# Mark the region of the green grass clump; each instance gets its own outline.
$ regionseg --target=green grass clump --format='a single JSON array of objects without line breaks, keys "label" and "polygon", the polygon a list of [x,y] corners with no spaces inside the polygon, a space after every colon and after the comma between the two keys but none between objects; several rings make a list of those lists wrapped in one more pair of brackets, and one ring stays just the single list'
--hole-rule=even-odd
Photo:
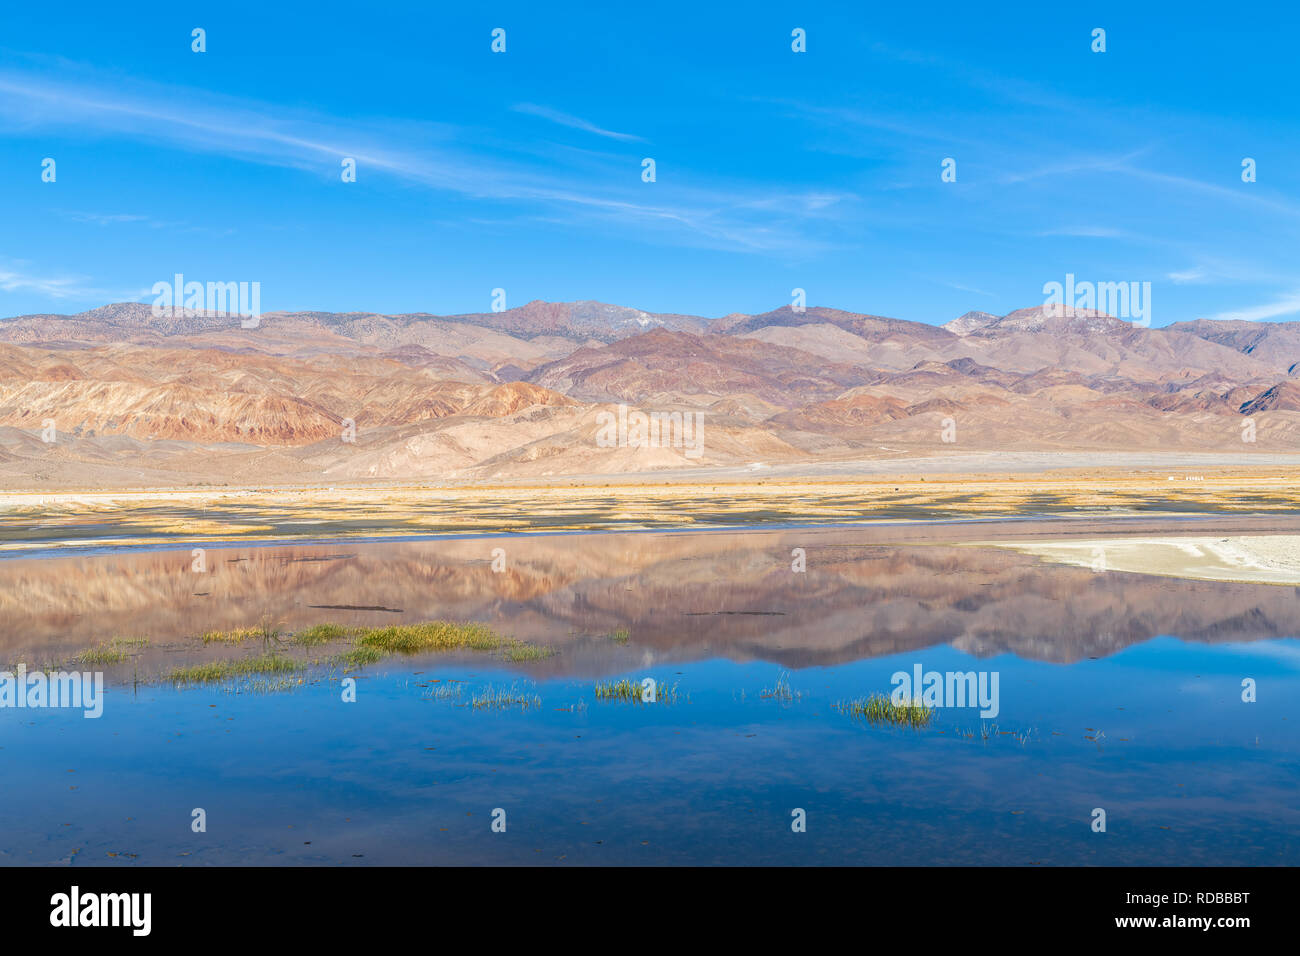
[{"label": "green grass clump", "polygon": [[79,663],[85,665],[104,665],[121,663],[126,660],[127,656],[123,648],[111,644],[101,644],[96,647],[85,650],[78,654],[75,659]]},{"label": "green grass clump", "polygon": [[222,631],[213,631],[205,632],[201,637],[202,642],[206,644],[219,643],[235,645],[241,645],[248,640],[261,639],[263,635],[262,629],[255,627],[248,627],[244,628],[238,628]]},{"label": "green grass clump", "polygon": [[384,657],[384,653],[377,648],[365,646],[358,646],[350,649],[336,656],[333,660],[347,668],[356,668],[376,663]]},{"label": "green grass clump", "polygon": [[616,681],[601,681],[596,683],[594,687],[594,695],[597,700],[640,701],[642,690],[640,682],[634,683],[626,679]]},{"label": "green grass clump", "polygon": [[789,682],[788,674],[782,672],[775,683],[774,687],[764,689],[759,696],[764,699],[774,699],[784,704],[791,703],[802,695],[793,691]]},{"label": "green grass clump", "polygon": [[929,725],[934,715],[934,710],[919,702],[908,702],[901,704],[895,704],[890,696],[877,693],[865,698],[859,698],[842,705],[841,709],[846,710],[853,718],[864,719],[874,724],[885,723],[897,726],[909,726],[915,728]]},{"label": "green grass clump", "polygon": [[427,700],[459,700],[465,687],[461,684],[457,683],[455,684],[439,684],[438,686],[427,689],[421,696]]},{"label": "green grass clump", "polygon": [[172,671],[166,679],[176,684],[210,683],[257,674],[279,674],[305,670],[308,664],[280,654],[281,646],[314,647],[340,641],[349,642],[352,646],[326,659],[327,663],[347,669],[354,669],[377,663],[388,655],[461,650],[499,652],[508,662],[540,661],[557,653],[553,648],[504,638],[484,624],[438,621],[377,627],[351,627],[335,623],[316,624],[287,636],[267,618],[258,626],[208,632],[200,636],[203,644],[222,644],[239,646],[251,641],[263,641],[263,656],[202,664]]},{"label": "green grass clump", "polygon": [[200,636],[204,644],[217,643],[232,644],[237,646],[252,640],[259,640],[265,643],[279,640],[282,633],[281,629],[273,624],[269,617],[265,617],[257,626],[236,628],[227,630],[216,630],[207,632]]},{"label": "green grass clump", "polygon": [[630,631],[625,628],[621,628],[607,635],[608,639],[621,645],[627,645],[630,639]]},{"label": "green grass clump", "polygon": [[471,706],[475,709],[499,709],[515,707],[522,709],[541,706],[541,699],[539,695],[528,691],[522,691],[514,687],[504,688],[494,688],[490,685],[471,696]]},{"label": "green grass clump", "polygon": [[292,643],[304,646],[314,646],[340,640],[347,636],[349,630],[341,625],[329,623],[315,625],[292,635]]},{"label": "green grass clump", "polygon": [[[643,700],[643,688],[641,680],[622,679],[617,681],[600,681],[595,684],[593,692],[596,699],[602,701],[615,701],[627,703],[650,703]],[[677,699],[676,685],[670,687],[656,680],[655,689],[655,702],[670,703]]]},{"label": "green grass clump", "polygon": [[415,653],[428,650],[495,650],[503,646],[504,640],[485,625],[474,623],[461,623],[437,621],[418,624],[400,625],[367,629],[362,632],[357,642],[360,646],[371,647],[391,653]]},{"label": "green grass clump", "polygon": [[141,648],[149,644],[148,638],[130,638],[114,637],[110,641],[82,651],[73,659],[78,663],[85,665],[104,665],[122,663],[127,659],[126,648]]},{"label": "green grass clump", "polygon": [[552,647],[541,645],[535,645],[519,642],[510,642],[503,650],[502,655],[505,660],[512,662],[524,662],[542,660],[553,656],[556,652]]},{"label": "green grass clump", "polygon": [[165,678],[174,685],[199,684],[209,684],[237,678],[258,675],[294,673],[302,669],[301,663],[272,652],[258,656],[229,661],[215,661],[174,669]]}]

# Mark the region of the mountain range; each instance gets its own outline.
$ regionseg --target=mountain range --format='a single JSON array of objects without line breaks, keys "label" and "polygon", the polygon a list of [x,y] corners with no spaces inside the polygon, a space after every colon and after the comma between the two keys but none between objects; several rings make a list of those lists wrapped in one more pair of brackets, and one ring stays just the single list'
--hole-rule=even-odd
[{"label": "mountain range", "polygon": [[[235,317],[195,311],[155,316],[149,304],[120,303],[73,315],[27,315],[0,320],[0,482],[12,487],[432,479],[538,479],[693,468],[1003,451],[1300,452],[1300,323],[1199,320],[1148,329],[1100,312],[1036,307],[1001,315],[971,311],[942,325],[815,307],[717,317],[654,313],[596,302],[534,303],[505,311],[463,315],[267,312],[252,329]],[[598,437],[620,404],[650,415],[700,415],[700,456],[664,435],[641,448],[633,436],[603,443]]]}]

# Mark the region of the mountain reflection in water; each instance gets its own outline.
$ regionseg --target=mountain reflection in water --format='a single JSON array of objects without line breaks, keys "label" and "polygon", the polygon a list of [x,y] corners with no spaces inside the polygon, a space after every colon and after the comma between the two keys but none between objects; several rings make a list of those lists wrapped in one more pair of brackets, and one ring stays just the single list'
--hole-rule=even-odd
[{"label": "mountain reflection in water", "polygon": [[[0,660],[57,658],[115,636],[147,637],[154,642],[270,621],[289,631],[323,622],[370,625],[445,619],[485,621],[509,637],[556,647],[560,654],[519,668],[534,676],[590,675],[624,668],[629,660],[760,659],[792,668],[824,666],[947,644],[980,657],[1009,652],[1026,659],[1067,663],[1106,655],[1164,633],[1203,642],[1247,641],[1300,634],[1300,589],[1270,585],[1194,581],[1057,566],[999,549],[968,546],[970,541],[1047,538],[1085,532],[1079,521],[875,526],[857,529],[585,534],[206,549],[200,574],[188,549],[0,560]],[[1217,518],[1194,522],[1141,519],[1087,523],[1087,533],[1212,533],[1229,529],[1278,531],[1278,519]],[[592,640],[622,628],[633,636],[630,647]],[[795,548],[805,551],[807,572],[793,572]],[[492,549],[503,548],[505,570],[493,571]]]}]

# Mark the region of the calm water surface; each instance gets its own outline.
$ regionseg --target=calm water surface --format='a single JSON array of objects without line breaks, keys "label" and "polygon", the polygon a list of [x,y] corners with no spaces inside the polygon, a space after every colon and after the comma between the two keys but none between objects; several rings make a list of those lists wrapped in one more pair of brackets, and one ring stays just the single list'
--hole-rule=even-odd
[{"label": "calm water surface", "polygon": [[[970,530],[932,528],[566,537],[210,550],[199,574],[188,550],[0,561],[0,661],[57,662],[112,636],[148,637],[149,647],[108,668],[103,718],[87,721],[79,711],[0,709],[1,861],[10,864],[746,864],[1300,864],[1300,600],[1294,588],[1198,582],[1053,567],[1007,551],[969,546]],[[172,667],[222,654],[193,640],[202,631],[273,620],[289,631],[315,623],[378,624],[439,618],[486,621],[503,634],[556,649],[549,659],[513,665],[492,654],[391,658],[357,672],[357,702],[343,702],[339,670],[319,666],[287,690],[246,682],[180,690],[159,679]],[[1000,713],[984,720],[974,708],[942,708],[927,729],[879,727],[853,719],[836,705],[891,688],[892,673],[924,670],[997,672]],[[657,678],[662,698],[654,705],[597,701],[596,680]],[[530,707],[474,708],[489,687],[529,697]],[[807,551],[807,573],[789,570],[795,547]],[[492,571],[490,549],[506,548],[507,570]],[[206,811],[207,832],[191,831],[192,809]],[[1257,702],[1242,702],[1242,679],[1256,681]],[[1106,810],[1106,833],[1092,832],[1093,808]],[[491,831],[493,809],[505,810],[506,833]],[[794,809],[806,812],[807,832],[791,831]],[[1061,530],[1025,525],[1007,533],[1037,535]]]}]

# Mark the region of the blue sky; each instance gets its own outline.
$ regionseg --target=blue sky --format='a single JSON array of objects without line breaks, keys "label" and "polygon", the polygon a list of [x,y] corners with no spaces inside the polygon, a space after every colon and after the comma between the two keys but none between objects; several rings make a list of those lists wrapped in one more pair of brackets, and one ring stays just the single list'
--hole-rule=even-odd
[{"label": "blue sky", "polygon": [[[6,4],[0,34],[0,315],[78,311],[116,300],[151,301],[150,286],[179,272],[196,281],[260,281],[263,310],[487,312],[493,288],[505,288],[508,301],[596,299],[657,311],[715,315],[771,310],[804,287],[810,304],[940,323],[973,308],[998,313],[1043,302],[1043,283],[1065,279],[1151,282],[1153,325],[1197,317],[1300,318],[1300,75],[1294,64],[1300,17],[1293,4],[1001,4],[807,5],[800,3],[589,5],[320,4],[282,11],[267,3]],[[341,182],[342,158],[358,159],[358,182]],[[207,53],[191,52],[192,28],[207,30]],[[1241,182],[1242,158],[1256,159],[1258,182]],[[791,52],[793,28],[807,30],[807,53]],[[956,159],[957,183],[941,182],[941,161]],[[506,29],[506,53],[490,52],[494,27]],[[44,157],[56,159],[57,182],[40,181]],[[655,159],[657,182],[641,182],[642,158]],[[1095,26],[1106,29],[1106,53],[1090,50]]]}]

